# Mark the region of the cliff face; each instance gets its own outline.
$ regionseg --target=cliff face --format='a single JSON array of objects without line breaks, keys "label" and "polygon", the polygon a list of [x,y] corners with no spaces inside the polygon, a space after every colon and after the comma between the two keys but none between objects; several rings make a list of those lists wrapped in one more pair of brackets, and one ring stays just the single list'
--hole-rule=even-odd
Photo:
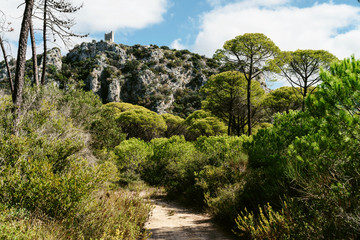
[{"label": "cliff face", "polygon": [[156,46],[142,46],[138,45],[132,46],[119,45],[114,43],[110,43],[102,42],[83,43],[69,52],[65,58],[64,61],[69,69],[80,67],[86,68],[82,75],[86,88],[98,94],[104,102],[122,101],[140,105],[147,107],[159,113],[171,112],[175,99],[174,95],[177,91],[187,89],[196,91],[204,84],[210,75],[217,73],[216,65],[213,60],[191,53],[186,50],[177,51],[168,49],[167,47],[160,48]]},{"label": "cliff face", "polygon": [[[219,65],[213,60],[185,50],[171,50],[167,47],[159,47],[154,45],[146,46],[137,45],[129,46],[101,41],[99,42],[94,41],[90,43],[82,43],[70,51],[66,56],[62,57],[59,49],[55,48],[48,51],[47,59],[48,67],[47,79],[55,82],[58,86],[63,87],[70,82],[83,81],[86,89],[98,94],[104,103],[122,101],[143,106],[159,113],[169,112],[184,117],[193,111],[201,108],[201,96],[198,91],[210,76],[219,72]],[[0,61],[0,87],[8,85],[4,63]],[[27,72],[29,79],[32,79],[31,60],[27,60]],[[262,77],[257,79],[265,90],[266,88],[265,81]],[[41,75],[41,55],[38,55],[39,73]]]}]

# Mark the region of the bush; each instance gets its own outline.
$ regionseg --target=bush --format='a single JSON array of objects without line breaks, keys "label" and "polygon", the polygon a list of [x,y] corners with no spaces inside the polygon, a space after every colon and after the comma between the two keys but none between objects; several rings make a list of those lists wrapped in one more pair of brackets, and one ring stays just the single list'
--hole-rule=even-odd
[{"label": "bush", "polygon": [[[99,117],[93,121],[91,125],[90,130],[92,137],[92,142],[91,144],[94,149],[99,150],[105,152],[109,149],[109,151],[116,146],[126,139],[126,134],[122,133],[121,125],[120,127],[117,122],[116,113],[110,108],[103,107],[100,111]],[[98,150],[98,155],[100,153]]]},{"label": "bush", "polygon": [[207,206],[214,217],[222,222],[231,222],[235,216],[238,203],[238,194],[242,189],[244,184],[243,180],[243,176],[245,172],[247,163],[247,156],[242,148],[242,144],[247,138],[246,136],[240,137],[218,136],[214,136],[210,137],[199,137],[195,143],[196,148],[203,156],[205,163],[203,167],[196,172],[196,186],[200,189]]},{"label": "bush", "polygon": [[[24,115],[21,127],[21,136],[7,135],[1,135],[0,160],[0,203],[9,207],[16,206],[32,211],[39,211],[52,218],[63,219],[74,213],[79,203],[103,183],[110,179],[109,176],[115,174],[109,164],[91,166],[81,157],[85,144],[86,137],[80,129],[75,128],[72,124],[71,119],[67,118],[57,111],[54,106],[45,101],[41,101],[34,109],[29,111]],[[6,122],[5,118],[0,122]]]},{"label": "bush", "polygon": [[124,112],[120,114],[116,121],[121,128],[122,132],[127,134],[127,138],[140,138],[146,141],[150,141],[151,139],[163,136],[166,129],[166,124],[162,117],[156,113],[144,108],[142,109],[134,109]]},{"label": "bush", "polygon": [[[163,136],[166,129],[166,124],[163,118],[158,114],[143,107],[126,103],[109,103],[103,106],[103,116],[92,125],[95,133],[99,138],[98,140],[103,146],[114,147],[119,144],[125,134],[127,139],[134,138],[139,138],[149,142],[153,138],[154,138]],[[109,136],[102,137],[107,134],[109,134]],[[103,137],[106,142],[105,143],[102,139]],[[98,146],[97,149],[101,149]]]},{"label": "bush", "polygon": [[211,113],[203,111],[204,110],[198,110],[191,114],[186,118],[185,123],[188,126],[187,131],[186,138],[189,140],[196,140],[198,137],[203,136],[207,136],[222,135],[226,134],[227,128],[223,122],[219,119],[211,115]]},{"label": "bush", "polygon": [[269,203],[267,204],[263,211],[259,206],[259,216],[257,219],[254,214],[245,210],[239,214],[235,221],[240,232],[236,233],[241,237],[245,237],[253,239],[295,239],[291,237],[292,231],[291,227],[289,224],[292,220],[288,212],[285,203],[285,207],[279,211],[274,211]]},{"label": "bush", "polygon": [[153,149],[153,155],[145,163],[143,168],[144,170],[142,174],[143,179],[154,185],[161,185],[165,187],[171,195],[180,194],[184,194],[191,201],[196,198],[195,196],[187,193],[193,192],[195,185],[195,179],[194,172],[198,170],[202,165],[202,160],[192,143],[185,141],[184,137],[180,136],[174,136],[169,139],[161,138],[163,139],[153,139],[150,143]]},{"label": "bush", "polygon": [[[360,86],[359,82],[360,62],[353,58],[332,64],[330,72],[322,72],[320,76],[324,82],[318,87],[318,91],[306,99],[308,111],[302,112],[290,112],[276,117],[273,127],[258,132],[249,143],[245,144],[249,154],[249,171],[245,178],[246,182],[243,192],[239,196],[241,205],[255,209],[254,203],[264,206],[267,200],[276,211],[281,209],[282,199],[295,199],[288,209],[292,220],[283,224],[281,214],[277,217],[278,212],[274,212],[277,223],[271,224],[270,217],[265,217],[260,213],[253,216],[259,228],[250,231],[262,238],[270,238],[280,232],[286,233],[291,227],[291,239],[356,239],[360,236],[358,220],[360,216],[359,199],[359,155],[359,127],[360,119],[358,113],[359,92]],[[282,226],[286,228],[279,231]]]},{"label": "bush", "polygon": [[128,239],[130,240],[145,239],[150,236],[147,231],[144,231],[144,225],[148,217],[151,206],[145,202],[145,200],[136,193],[132,193],[125,191],[109,191],[107,192],[100,192],[84,203],[83,207],[79,212],[75,218],[80,222],[75,225],[77,232],[72,234],[74,239]]},{"label": "bush", "polygon": [[48,219],[42,215],[37,215],[22,208],[0,209],[0,239],[22,239],[26,240],[39,239],[49,240],[74,239],[130,239],[134,240],[141,239],[145,239],[149,236],[148,232],[144,230],[144,225],[146,221],[151,207],[145,200],[136,193],[132,193],[122,190],[120,191],[101,191],[93,194],[81,203],[77,212],[73,217],[58,221],[52,219]]},{"label": "bush", "polygon": [[[24,208],[30,211],[39,211],[54,219],[62,219],[73,214],[79,203],[89,194],[110,179],[111,175],[115,176],[113,165],[107,163],[91,165],[83,158],[86,154],[86,145],[88,136],[81,129],[74,126],[72,120],[67,115],[71,115],[68,111],[64,111],[65,107],[60,104],[63,94],[53,95],[58,92],[50,86],[38,91],[27,87],[24,91],[24,102],[23,106],[27,111],[22,110],[19,135],[15,136],[7,131],[1,131],[0,164],[0,202],[9,207],[14,206]],[[11,103],[5,99],[1,99],[1,111],[5,114],[1,115],[1,127],[12,125],[10,115]]]},{"label": "bush", "polygon": [[[126,183],[133,181],[140,180],[140,175],[141,171],[140,166],[142,166],[145,162],[152,154],[152,150],[147,143],[142,140],[134,138],[121,142],[118,146],[117,145],[114,149],[115,158],[117,166],[120,172],[120,180]],[[142,170],[146,172],[146,169]]]},{"label": "bush", "polygon": [[[85,91],[81,89],[74,88],[70,86],[68,90],[64,91],[64,96],[60,99],[58,104],[59,108],[61,108],[63,112],[69,112],[68,116],[71,117],[72,121],[78,126],[82,126],[88,129],[92,123],[95,117],[99,112],[102,105],[100,98],[91,91]],[[56,94],[62,95],[60,91]]]},{"label": "bush", "polygon": [[185,135],[186,133],[186,127],[184,123],[184,119],[181,118],[177,116],[175,116],[171,114],[166,113],[161,115],[165,121],[167,126],[167,129],[165,133],[165,137],[169,138],[175,135]]}]

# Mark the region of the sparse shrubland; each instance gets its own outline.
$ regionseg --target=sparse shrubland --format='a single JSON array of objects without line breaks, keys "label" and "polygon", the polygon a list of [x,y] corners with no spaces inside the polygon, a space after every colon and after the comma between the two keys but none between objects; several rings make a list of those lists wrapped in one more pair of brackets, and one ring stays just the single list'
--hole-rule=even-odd
[{"label": "sparse shrubland", "polygon": [[[359,235],[359,163],[358,154],[359,123],[358,112],[359,70],[360,62],[353,59],[333,63],[330,72],[321,72],[322,83],[315,92],[307,98],[305,111],[286,110],[281,114],[276,114],[270,127],[258,130],[256,134],[250,137],[214,136],[201,136],[188,141],[184,137],[174,136],[167,138],[155,138],[150,141],[132,139],[121,142],[115,151],[121,163],[130,163],[127,167],[121,167],[125,172],[129,171],[152,185],[164,186],[170,196],[187,201],[208,210],[218,221],[236,226],[235,233],[244,239],[357,239]],[[193,115],[206,118],[207,114],[199,112]],[[190,122],[198,117],[191,116],[182,123]]]},{"label": "sparse shrubland", "polygon": [[114,183],[119,177],[118,171],[114,163],[106,160],[100,161],[94,157],[90,148],[91,136],[86,130],[90,125],[99,110],[101,104],[98,98],[94,95],[75,88],[65,91],[60,90],[48,85],[38,90],[27,86],[25,93],[18,135],[12,135],[11,130],[13,121],[11,112],[12,104],[8,97],[0,97],[0,142],[0,239],[82,239],[101,239],[137,239],[147,236],[142,227],[147,218],[149,206],[134,194],[116,190]]},{"label": "sparse shrubland", "polygon": [[[249,175],[245,177],[245,183],[244,192],[240,194],[240,199],[244,199],[243,204],[255,212],[255,216],[247,212],[243,212],[238,218],[237,223],[240,235],[258,239],[358,239],[360,235],[359,186],[359,123],[358,106],[359,97],[358,93],[360,88],[359,71],[360,61],[351,58],[337,63],[333,63],[329,72],[324,71],[320,74],[323,82],[318,88],[317,92],[306,99],[307,110],[303,112],[292,112],[282,115],[278,115],[273,127],[259,132],[247,146],[249,155],[248,170]],[[265,215],[256,208],[258,203]]]},{"label": "sparse shrubland", "polygon": [[[112,66],[104,69],[105,78],[120,78],[123,73],[129,78],[123,89],[141,91],[139,70],[149,73],[145,80],[152,77],[150,68],[162,59],[163,63],[155,74],[168,73],[168,82],[157,83],[158,94],[149,83],[146,95],[123,92],[125,97],[144,106],[121,102],[104,103],[95,94],[82,90],[84,86],[75,82],[87,77],[94,69],[99,56],[76,61],[76,52],[91,45],[84,44],[66,58],[62,70],[50,67],[49,79],[55,79],[61,89],[51,82],[46,86],[32,87],[26,82],[20,108],[16,135],[14,131],[14,107],[10,97],[3,94],[0,99],[0,239],[146,239],[149,233],[143,228],[151,208],[137,191],[128,187],[140,182],[165,189],[168,196],[206,210],[214,219],[230,228],[242,239],[358,239],[360,235],[359,113],[360,62],[353,58],[333,63],[328,71],[320,72],[322,83],[315,88],[309,87],[306,94],[300,88],[284,87],[268,93],[260,83],[239,72],[223,51],[217,52],[224,63],[215,58],[211,60],[185,51],[170,50],[166,47],[114,46],[136,57],[123,63],[109,50],[103,52]],[[190,88],[171,88],[176,79],[169,73],[187,62],[186,69],[194,68],[192,81],[184,83]],[[168,113],[159,114],[145,107],[153,108],[155,102],[167,102],[170,94],[173,101]],[[228,72],[215,75],[204,85],[203,80],[209,70],[205,63]],[[282,62],[272,62],[270,58],[268,67],[274,68]],[[111,45],[99,42],[98,46],[110,50]],[[247,111],[247,100],[251,102],[250,115]],[[201,74],[196,72],[199,65],[204,65]],[[155,50],[161,57],[151,59]],[[246,91],[251,91],[252,95],[246,98]],[[118,63],[122,71],[114,68]],[[166,62],[162,55],[172,60]],[[252,131],[253,135],[243,135]],[[302,96],[306,97],[304,106]]]}]

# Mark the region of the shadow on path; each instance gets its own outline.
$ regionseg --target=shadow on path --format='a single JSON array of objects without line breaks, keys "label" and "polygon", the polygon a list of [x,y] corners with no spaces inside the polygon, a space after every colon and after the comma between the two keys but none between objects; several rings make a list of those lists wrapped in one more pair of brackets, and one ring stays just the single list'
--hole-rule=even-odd
[{"label": "shadow on path", "polygon": [[144,227],[153,233],[149,239],[160,240],[225,240],[236,239],[223,232],[215,226],[207,214],[198,213],[188,209],[173,202],[166,202],[165,200],[157,199],[152,199],[152,201],[154,208],[148,221]]}]

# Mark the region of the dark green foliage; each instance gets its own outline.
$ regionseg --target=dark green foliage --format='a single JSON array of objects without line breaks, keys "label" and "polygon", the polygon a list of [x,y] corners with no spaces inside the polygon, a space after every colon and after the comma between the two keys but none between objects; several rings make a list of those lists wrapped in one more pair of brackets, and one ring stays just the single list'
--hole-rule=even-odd
[{"label": "dark green foliage", "polygon": [[169,138],[175,135],[184,135],[185,137],[186,131],[186,126],[184,121],[185,120],[177,116],[175,116],[171,114],[166,113],[161,115],[165,121],[167,126],[167,129],[165,133],[165,137]]},{"label": "dark green foliage", "polygon": [[162,117],[156,113],[151,111],[144,108],[145,109],[133,109],[124,112],[119,115],[117,119],[117,123],[121,128],[123,133],[127,133],[127,138],[134,138],[132,137],[140,138],[146,141],[149,141],[154,138],[162,136],[166,130],[166,124]]},{"label": "dark green foliage", "polygon": [[195,147],[190,142],[186,142],[183,137],[175,136],[168,139],[155,139],[150,142],[153,149],[153,156],[145,163],[143,177],[152,184],[160,184],[166,187],[166,188],[171,194],[175,194],[185,193],[192,186],[194,186],[194,172],[196,169],[196,165],[200,164],[200,159],[198,159]]},{"label": "dark green foliage", "polygon": [[272,91],[268,94],[266,96],[262,104],[266,109],[270,117],[274,115],[276,113],[280,113],[284,112],[288,113],[291,110],[297,110],[301,109],[302,101],[302,97],[298,92],[297,90],[292,87],[282,87]]},{"label": "dark green foliage", "polygon": [[98,150],[107,149],[111,149],[118,145],[122,141],[126,139],[126,134],[122,133],[121,127],[117,123],[117,119],[112,110],[108,108],[102,108],[100,111],[99,118],[94,120],[94,121],[91,125],[90,131],[92,135],[92,145],[94,149],[100,149]]},{"label": "dark green foliage", "polygon": [[206,78],[204,78],[204,75],[199,72],[198,73],[194,75],[192,79],[186,84],[186,87],[197,91],[205,82]]},{"label": "dark green foliage", "polygon": [[[281,199],[289,199],[289,204],[285,206],[286,212],[281,213],[284,222],[273,223],[276,228],[268,229],[267,234],[273,234],[285,224],[292,234],[290,239],[356,239],[360,236],[359,225],[359,188],[360,176],[358,171],[359,167],[359,122],[358,107],[359,97],[358,93],[360,88],[359,82],[360,62],[353,58],[337,63],[333,63],[328,73],[324,71],[320,75],[323,82],[316,93],[307,98],[307,111],[302,113],[291,112],[275,119],[274,127],[258,133],[247,147],[249,151],[249,175],[245,178],[247,182],[240,198],[245,201],[243,206],[251,206],[254,211],[256,207],[251,202],[261,203],[263,206],[267,200],[273,208],[281,208]],[[253,230],[247,229],[248,233],[262,233],[259,230],[261,223],[260,219],[264,219],[261,215],[251,224]],[[258,193],[253,191],[259,189]]]},{"label": "dark green foliage", "polygon": [[298,137],[304,136],[315,130],[308,123],[309,115],[305,113],[291,112],[285,115],[277,115],[274,122],[274,126],[266,129],[260,129],[251,141],[244,143],[244,147],[249,155],[248,168],[246,179],[246,183],[244,187],[244,191],[241,197],[246,207],[250,210],[256,210],[259,204],[263,205],[269,202],[275,207],[281,206],[281,199],[290,189],[290,184],[291,180],[287,177],[288,159],[288,146]]},{"label": "dark green foliage", "polygon": [[185,123],[187,127],[186,139],[191,141],[195,140],[200,136],[209,136],[222,135],[226,134],[226,127],[224,123],[219,119],[215,117],[209,112],[207,112],[203,110],[198,110],[191,114],[186,118]]},{"label": "dark green foliage", "polygon": [[[94,67],[94,64],[96,59],[94,58],[88,58],[84,60],[80,61],[72,61],[69,59],[65,57],[64,59],[63,57],[62,75],[69,79],[79,79],[82,81],[86,79],[89,75]],[[90,87],[91,86],[85,86],[89,91]]]},{"label": "dark green foliage", "polygon": [[137,59],[143,59],[147,58],[151,56],[151,49],[145,47],[138,44],[136,45],[134,45],[131,52]]},{"label": "dark green foliage", "polygon": [[137,60],[127,60],[122,70],[124,73],[128,73],[135,72],[137,71],[141,63]]},{"label": "dark green foliage", "polygon": [[241,146],[245,138],[230,137],[224,136],[204,137],[198,138],[197,142],[188,142],[182,137],[174,136],[169,139],[161,138],[152,140],[149,145],[152,149],[153,154],[149,155],[142,167],[141,177],[151,184],[165,186],[169,194],[177,198],[181,195],[186,201],[198,206],[206,206],[210,208],[213,214],[219,218],[229,218],[229,214],[235,218],[236,192],[241,186],[241,177],[245,169],[247,158]]},{"label": "dark green foliage", "polygon": [[142,140],[134,138],[123,141],[119,145],[114,148],[114,157],[118,168],[120,173],[120,181],[127,183],[129,183],[133,181],[140,180],[140,173],[147,170],[141,168],[144,164],[147,159],[153,155],[152,150],[147,143]]},{"label": "dark green foliage", "polygon": [[301,202],[301,205],[314,210],[313,214],[318,222],[314,229],[317,235],[335,239],[357,239],[360,235],[359,222],[360,212],[359,205],[360,193],[359,189],[360,175],[358,171],[360,167],[359,137],[360,133],[358,112],[360,98],[359,94],[360,86],[359,82],[360,62],[353,58],[331,64],[330,72],[321,72],[320,76],[323,82],[316,93],[307,100],[309,111],[315,115],[314,125],[321,125],[320,129],[315,133],[296,140],[290,154],[292,166],[300,161],[300,171],[293,171],[291,175],[296,181],[307,200]]},{"label": "dark green foliage", "polygon": [[164,50],[170,50],[170,48],[166,46],[161,46],[160,48]]},{"label": "dark green foliage", "polygon": [[208,65],[210,68],[217,69],[220,67],[220,63],[214,59],[212,58],[210,58],[206,60],[207,67]]},{"label": "dark green foliage", "polygon": [[[43,90],[41,100],[32,97],[37,94],[35,90],[27,89],[24,95],[24,105],[28,110],[22,118],[21,130],[19,136],[9,135],[6,131],[2,131],[0,153],[0,190],[0,203],[8,207],[24,208],[31,212],[37,211],[49,217],[56,219],[63,219],[74,215],[80,203],[113,174],[113,165],[109,163],[97,164],[91,167],[83,157],[82,150],[85,149],[86,137],[81,128],[76,128],[67,114],[66,107],[60,105],[56,95],[57,91],[50,88]],[[7,126],[7,113],[1,116],[2,126]],[[9,108],[4,105],[4,111]],[[9,104],[2,100],[2,104]],[[28,102],[29,98],[34,102]],[[48,102],[52,98],[52,103]]]},{"label": "dark green foliage", "polygon": [[198,91],[192,90],[187,88],[183,90],[179,89],[174,93],[175,102],[174,100],[173,106],[172,113],[183,118],[185,118],[195,111],[201,109],[201,101],[205,98]]}]

